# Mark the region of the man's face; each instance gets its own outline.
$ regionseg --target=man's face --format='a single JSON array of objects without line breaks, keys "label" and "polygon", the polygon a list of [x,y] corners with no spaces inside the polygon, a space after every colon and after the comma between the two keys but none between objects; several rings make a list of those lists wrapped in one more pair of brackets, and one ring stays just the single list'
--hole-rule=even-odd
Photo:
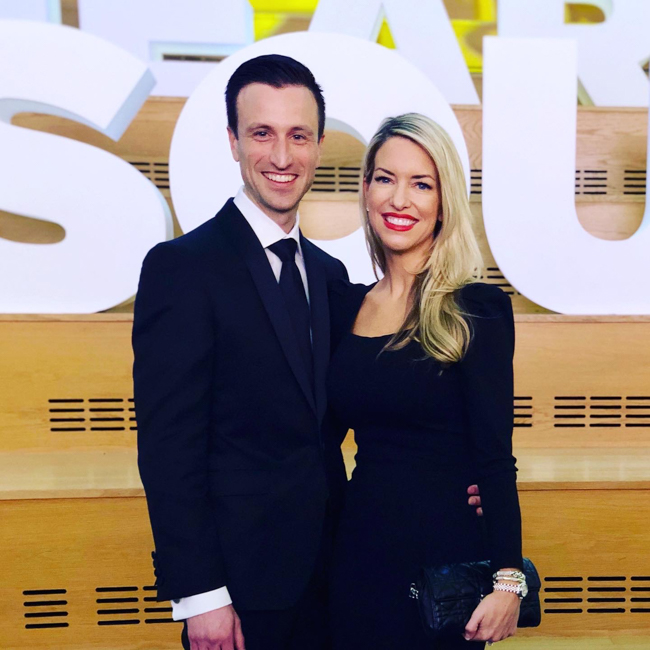
[{"label": "man's face", "polygon": [[289,86],[279,89],[258,82],[244,87],[237,97],[238,127],[238,138],[228,129],[233,158],[239,163],[246,193],[272,219],[297,210],[298,204],[313,182],[316,168],[319,164],[322,138],[318,139],[318,110],[315,98],[308,88],[301,86]]}]

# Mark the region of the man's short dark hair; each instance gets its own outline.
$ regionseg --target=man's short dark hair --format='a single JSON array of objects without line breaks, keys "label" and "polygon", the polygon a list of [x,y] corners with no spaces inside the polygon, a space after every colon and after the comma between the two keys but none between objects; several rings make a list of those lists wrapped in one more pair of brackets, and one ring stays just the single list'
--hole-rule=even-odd
[{"label": "man's short dark hair", "polygon": [[276,54],[260,56],[249,60],[238,67],[229,79],[225,94],[228,124],[234,135],[238,138],[238,129],[237,98],[241,90],[248,85],[255,83],[261,83],[277,88],[283,88],[289,86],[302,86],[311,91],[316,101],[318,109],[318,139],[323,135],[325,122],[325,101],[321,89],[310,70],[303,64],[290,57]]}]

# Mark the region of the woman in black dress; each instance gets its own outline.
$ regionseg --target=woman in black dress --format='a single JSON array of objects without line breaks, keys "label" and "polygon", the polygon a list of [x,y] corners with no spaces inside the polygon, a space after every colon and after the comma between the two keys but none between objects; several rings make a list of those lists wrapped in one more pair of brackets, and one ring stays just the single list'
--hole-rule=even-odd
[{"label": "woman in black dress", "polygon": [[[409,588],[421,566],[490,559],[494,570],[521,570],[521,521],[516,486],[516,466],[512,455],[514,326],[510,298],[497,287],[472,281],[481,259],[471,227],[471,216],[461,163],[452,141],[443,129],[423,115],[411,114],[385,120],[369,146],[364,163],[363,210],[365,231],[374,263],[385,274],[372,286],[342,284],[332,287],[330,300],[336,349],[329,369],[329,400],[335,417],[354,430],[358,452],[338,530],[332,574],[331,595],[333,646],[335,650],[402,650],[474,648],[514,635],[519,611],[515,580],[498,578],[499,586],[479,604],[463,636],[436,645],[425,637]],[[467,485],[479,484],[484,515],[481,520],[467,504]]]}]

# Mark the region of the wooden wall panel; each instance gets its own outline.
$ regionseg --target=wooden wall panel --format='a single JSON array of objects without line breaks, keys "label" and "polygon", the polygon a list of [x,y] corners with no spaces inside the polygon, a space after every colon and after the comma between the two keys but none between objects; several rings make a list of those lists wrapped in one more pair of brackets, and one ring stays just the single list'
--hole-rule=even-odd
[{"label": "wooden wall panel", "polygon": [[[171,622],[170,603],[156,604],[150,553],[153,547],[144,498],[80,499],[37,499],[22,501],[1,501],[3,588],[0,597],[0,634],[3,648],[97,648],[138,648],[156,650],[180,647],[180,624]],[[28,624],[49,626],[27,628]]]},{"label": "wooden wall panel", "polygon": [[619,322],[593,318],[567,320],[561,317],[521,316],[517,322],[515,368],[515,438],[517,447],[562,447],[645,446],[650,443],[650,348],[647,344],[649,334],[650,320]]},{"label": "wooden wall panel", "polygon": [[[3,648],[143,648],[158,649],[177,647],[180,626],[170,621],[170,603],[155,604],[150,553],[153,546],[143,497],[92,498],[0,500],[3,588],[0,598],[0,634]],[[542,600],[545,613],[541,629],[522,632],[526,636],[647,635],[650,624],[650,540],[645,525],[650,515],[649,488],[628,490],[622,482],[617,490],[610,484],[608,489],[534,489],[534,484],[521,491],[525,553],[536,562],[543,580]],[[26,625],[58,625],[63,627],[26,628]]]},{"label": "wooden wall panel", "polygon": [[131,332],[132,316],[106,315],[83,320],[63,319],[46,321],[35,318],[31,320],[0,320],[0,383],[3,387],[2,401],[3,405],[0,415],[0,439],[2,449],[45,449],[114,446],[134,446],[136,437],[133,405]]},{"label": "wooden wall panel", "polygon": [[[650,317],[568,317],[549,315],[521,315],[516,317],[515,396],[515,448],[553,448],[650,447]],[[131,330],[133,316],[113,314],[81,317],[0,317],[0,383],[3,387],[3,407],[0,417],[0,437],[3,449],[61,449],[110,446],[119,447],[135,445],[137,423],[133,412]]]},{"label": "wooden wall panel", "polygon": [[648,496],[648,490],[585,490],[522,491],[521,497],[524,531],[524,553],[534,560],[543,579],[542,605],[544,614],[542,628],[538,631],[522,631],[524,636],[536,636],[540,634],[585,635],[594,631],[619,630],[629,634],[647,634],[650,629],[650,543],[646,524],[650,510],[644,502]]}]

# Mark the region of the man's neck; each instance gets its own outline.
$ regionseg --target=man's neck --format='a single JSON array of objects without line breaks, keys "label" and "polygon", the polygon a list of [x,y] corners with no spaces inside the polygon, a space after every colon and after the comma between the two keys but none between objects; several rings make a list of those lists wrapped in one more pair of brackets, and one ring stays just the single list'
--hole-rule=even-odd
[{"label": "man's neck", "polygon": [[289,233],[295,225],[298,211],[298,207],[286,212],[277,212],[262,204],[254,198],[244,185],[244,192],[247,198],[267,216],[279,226],[285,233]]}]

